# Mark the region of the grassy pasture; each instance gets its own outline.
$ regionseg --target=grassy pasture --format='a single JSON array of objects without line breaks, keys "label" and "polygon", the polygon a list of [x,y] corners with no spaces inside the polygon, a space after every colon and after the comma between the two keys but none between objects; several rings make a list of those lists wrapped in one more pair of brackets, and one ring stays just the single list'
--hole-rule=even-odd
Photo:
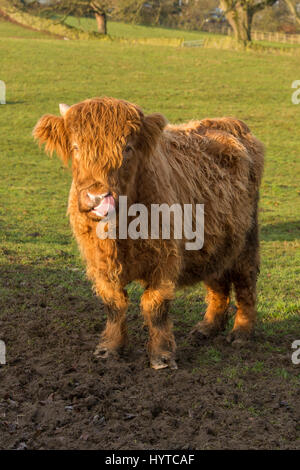
[{"label": "grassy pasture", "polygon": [[[183,38],[186,40],[194,40],[201,39],[207,35],[207,33],[195,31],[189,31],[173,29],[170,28],[156,27],[132,24],[127,24],[119,22],[109,21],[107,24],[108,34],[113,37],[119,37],[131,39],[132,38]],[[66,23],[71,26],[78,27],[86,31],[97,31],[97,25],[94,18],[85,18],[67,17]]]},{"label": "grassy pasture", "polygon": [[10,37],[17,38],[46,38],[45,34],[25,28],[22,28],[17,25],[3,20],[0,16],[0,38],[6,38]]},{"label": "grassy pasture", "polygon": [[[123,38],[127,39],[142,38],[181,38],[187,41],[199,40],[209,38],[214,38],[218,39],[226,37],[224,35],[208,33],[201,31],[197,31],[193,30],[189,31],[178,29],[148,26],[132,24],[127,24],[120,22],[108,21],[107,25],[108,33],[112,38]],[[97,31],[97,27],[95,19],[91,18],[78,18],[69,16],[66,20],[66,23],[71,26],[79,28],[85,31]],[[286,51],[292,48],[300,48],[299,44],[280,43],[267,41],[253,41],[255,44],[271,48],[280,49]]]},{"label": "grassy pasture", "polygon": [[[108,95],[138,103],[147,112],[161,111],[171,122],[182,122],[195,118],[223,116],[235,116],[246,121],[254,133],[266,144],[266,164],[260,204],[261,242],[261,274],[259,280],[258,310],[259,314],[258,333],[264,337],[261,347],[267,360],[274,363],[274,369],[264,369],[264,362],[258,366],[257,374],[262,371],[270,377],[277,374],[292,387],[299,383],[300,375],[299,367],[290,368],[290,344],[285,338],[300,339],[300,252],[299,248],[300,230],[299,146],[300,106],[291,104],[292,82],[300,77],[299,63],[291,57],[196,48],[189,49],[81,41],[59,41],[44,36],[42,41],[35,40],[42,35],[0,21],[0,79],[5,81],[7,86],[7,106],[0,106],[0,160],[1,172],[0,195],[0,268],[4,276],[10,275],[13,280],[1,282],[1,303],[0,316],[14,314],[16,298],[21,290],[29,296],[33,292],[46,298],[55,318],[55,312],[63,311],[65,306],[55,302],[62,290],[78,295],[84,305],[93,295],[86,281],[76,245],[71,236],[66,211],[70,174],[56,158],[48,159],[33,142],[31,132],[38,118],[45,113],[58,114],[58,103],[65,102],[71,104],[93,96]],[[187,332],[199,318],[199,312],[204,310],[204,289],[200,286],[179,291],[172,308],[176,331]],[[172,32],[134,26],[127,28],[109,22],[109,32],[123,36],[135,34],[142,37],[145,31],[162,36]],[[219,350],[204,346],[198,370],[213,366],[221,360]],[[134,285],[129,288],[133,303],[128,316],[137,313],[140,290]],[[238,357],[234,355],[231,366],[225,364],[224,374],[239,375]],[[196,39],[201,35],[184,32],[186,39]],[[184,348],[186,339],[179,339],[178,348]],[[277,354],[284,358],[277,368]],[[18,306],[20,316],[26,304]],[[76,322],[76,318],[71,316],[69,322]],[[90,321],[87,313],[86,326]]]}]

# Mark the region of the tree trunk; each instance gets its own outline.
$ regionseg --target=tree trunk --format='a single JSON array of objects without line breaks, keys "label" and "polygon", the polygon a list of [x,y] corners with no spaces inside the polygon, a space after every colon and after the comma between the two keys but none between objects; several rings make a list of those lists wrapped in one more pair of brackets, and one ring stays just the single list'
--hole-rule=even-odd
[{"label": "tree trunk", "polygon": [[298,24],[299,26],[300,24],[300,13],[298,13],[298,11],[296,7],[291,0],[285,0],[285,2],[293,17]]},{"label": "tree trunk", "polygon": [[104,12],[102,13],[95,13],[95,15],[97,23],[98,32],[105,35],[107,34],[107,24],[106,13]]},{"label": "tree trunk", "polygon": [[235,38],[239,41],[246,43],[251,41],[251,30],[253,17],[253,13],[250,8],[246,6],[242,6],[238,3],[234,8],[234,10],[230,10],[230,6],[232,2],[227,0],[221,0],[220,5],[222,9],[225,13],[226,18],[233,30]]}]

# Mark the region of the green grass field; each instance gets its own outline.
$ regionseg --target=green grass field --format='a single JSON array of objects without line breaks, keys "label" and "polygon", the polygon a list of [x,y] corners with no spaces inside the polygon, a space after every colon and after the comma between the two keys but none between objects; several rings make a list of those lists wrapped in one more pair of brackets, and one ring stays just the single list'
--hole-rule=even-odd
[{"label": "green grass field", "polygon": [[[131,24],[127,24],[119,22],[108,21],[107,26],[108,34],[113,38],[123,38],[127,39],[140,38],[181,38],[187,41],[199,40],[207,38],[222,38],[223,36],[219,34],[208,33],[201,31],[188,31],[180,29],[175,29],[159,27],[152,27],[141,25]],[[69,17],[65,20],[68,25],[82,29],[85,31],[97,31],[97,27],[95,19],[91,18],[81,18]],[[254,44],[258,44],[267,47],[289,50],[291,48],[300,48],[299,44],[280,43],[265,41],[254,41]]]},{"label": "green grass field", "polygon": [[[122,38],[126,39],[141,38],[182,38],[185,40],[195,40],[202,39],[207,36],[207,33],[195,31],[188,31],[158,27],[148,27],[146,26],[109,21],[107,25],[108,29],[108,34],[113,38]],[[15,24],[4,21],[0,17],[0,37],[41,38],[46,36],[42,33],[21,27]],[[66,20],[66,24],[86,31],[97,31],[96,21],[92,18],[83,18],[79,19],[74,17],[68,17]],[[59,16],[54,18],[58,20]]]},{"label": "green grass field", "polygon": [[[108,21],[107,26],[108,34],[114,37],[129,38],[182,38],[186,40],[194,40],[201,39],[207,35],[207,33],[195,31],[189,31],[159,27],[151,27],[133,24],[127,24],[119,22]],[[95,19],[91,18],[82,18],[68,17],[66,23],[72,26],[80,28],[86,31],[97,31],[97,25]]]},{"label": "green grass field", "polygon": [[[178,48],[91,42],[59,41],[44,36],[42,41],[35,40],[42,35],[8,23],[0,22],[0,79],[5,81],[7,86],[7,105],[0,106],[1,158],[0,211],[1,232],[0,259],[3,266],[16,266],[15,275],[22,282],[22,274],[18,272],[17,266],[26,266],[45,274],[48,286],[56,286],[61,283],[72,292],[76,281],[85,277],[76,245],[72,239],[66,213],[70,174],[57,159],[48,159],[33,142],[31,131],[39,117],[45,113],[58,113],[58,103],[65,102],[71,104],[93,96],[108,95],[138,103],[147,112],[160,111],[172,122],[182,122],[195,118],[222,116],[235,116],[246,121],[254,132],[266,145],[266,168],[261,193],[260,213],[261,233],[261,273],[259,281],[259,328],[268,336],[290,333],[299,338],[300,288],[299,276],[300,256],[299,246],[300,230],[299,146],[300,106],[291,104],[292,82],[300,77],[299,63],[291,57],[196,48]],[[199,318],[199,299],[203,302],[203,290],[201,286],[179,292],[173,306],[173,315],[190,324]],[[119,25],[111,22],[109,32],[120,37],[152,35],[162,37],[177,36],[177,32],[162,29]],[[90,298],[84,282],[75,286],[83,298]],[[2,284],[1,301],[11,294],[9,288]],[[202,34],[185,32],[185,39],[198,39]],[[132,285],[131,292],[135,300],[138,294],[138,289]],[[69,272],[68,277],[59,278],[57,271]]]},{"label": "green grass field", "polygon": [[45,38],[45,34],[25,28],[22,28],[15,24],[5,21],[0,17],[0,38],[6,38],[10,37],[17,38]]}]

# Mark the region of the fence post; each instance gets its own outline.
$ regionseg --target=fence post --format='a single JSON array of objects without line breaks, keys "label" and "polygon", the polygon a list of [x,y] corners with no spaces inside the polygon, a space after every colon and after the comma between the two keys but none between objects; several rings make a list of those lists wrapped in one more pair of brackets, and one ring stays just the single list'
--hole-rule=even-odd
[{"label": "fence post", "polygon": [[6,86],[4,82],[0,80],[0,104],[6,104]]}]

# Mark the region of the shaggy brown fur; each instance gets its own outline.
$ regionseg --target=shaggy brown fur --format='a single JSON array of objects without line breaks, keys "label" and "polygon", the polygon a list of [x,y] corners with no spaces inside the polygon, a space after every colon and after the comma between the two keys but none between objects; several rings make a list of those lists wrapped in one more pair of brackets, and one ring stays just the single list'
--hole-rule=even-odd
[{"label": "shaggy brown fur", "polygon": [[[95,354],[105,356],[121,349],[127,343],[126,313],[128,302],[125,286],[131,281],[138,280],[146,287],[141,300],[141,307],[150,337],[148,348],[152,368],[176,367],[174,359],[175,343],[168,308],[177,286],[203,281],[207,288],[208,307],[203,321],[198,323],[192,332],[193,339],[210,337],[225,328],[231,288],[233,284],[236,293],[237,309],[234,326],[228,340],[237,344],[249,336],[255,323],[256,281],[259,268],[257,207],[259,187],[263,169],[263,147],[243,122],[232,118],[206,119],[182,125],[169,125],[161,114],[144,115],[140,108],[127,102],[110,98],[85,100],[69,108],[62,117],[46,115],[41,118],[34,129],[34,136],[41,143],[45,143],[47,152],[56,151],[66,164],[72,158],[73,181],[70,192],[68,209],[72,228],[87,266],[87,274],[107,308],[108,320]],[[205,204],[204,247],[197,251],[186,251],[184,239],[134,240],[101,240],[96,236],[97,217],[93,216],[87,198],[87,190],[94,195],[110,192],[117,203],[119,195],[128,195],[128,205],[138,202],[149,208],[152,203]]]}]

